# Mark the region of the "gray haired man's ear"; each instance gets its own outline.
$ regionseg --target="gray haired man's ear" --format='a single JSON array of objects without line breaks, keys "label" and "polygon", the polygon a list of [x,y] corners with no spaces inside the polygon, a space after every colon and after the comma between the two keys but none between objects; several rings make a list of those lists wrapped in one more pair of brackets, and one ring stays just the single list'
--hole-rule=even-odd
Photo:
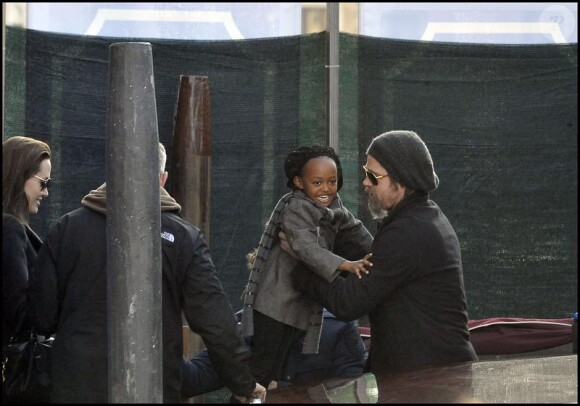
[{"label": "gray haired man's ear", "polygon": [[163,188],[167,180],[168,176],[168,172],[166,171],[160,175],[160,186]]}]

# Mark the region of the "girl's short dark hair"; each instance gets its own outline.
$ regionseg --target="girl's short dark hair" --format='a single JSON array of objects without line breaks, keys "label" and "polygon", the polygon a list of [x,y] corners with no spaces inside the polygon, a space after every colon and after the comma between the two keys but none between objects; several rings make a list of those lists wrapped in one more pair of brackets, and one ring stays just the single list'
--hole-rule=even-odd
[{"label": "girl's short dark hair", "polygon": [[342,168],[338,156],[332,147],[320,145],[314,145],[310,146],[302,146],[289,153],[285,161],[284,169],[288,180],[287,185],[290,188],[294,189],[295,187],[293,181],[294,176],[302,176],[303,169],[307,162],[312,159],[323,156],[327,156],[335,161],[337,168],[337,174],[338,178],[337,183],[337,190],[341,189],[343,182]]}]

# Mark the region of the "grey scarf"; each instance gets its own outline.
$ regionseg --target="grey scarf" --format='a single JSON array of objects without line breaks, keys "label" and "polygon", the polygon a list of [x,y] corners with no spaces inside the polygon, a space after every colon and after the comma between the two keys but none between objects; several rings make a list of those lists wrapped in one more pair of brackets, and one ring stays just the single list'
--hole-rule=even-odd
[{"label": "grey scarf", "polygon": [[277,239],[280,229],[280,222],[279,218],[280,214],[289,200],[293,197],[293,193],[291,192],[284,195],[277,203],[267,223],[261,238],[255,260],[252,268],[250,272],[249,280],[243,295],[242,326],[242,334],[245,336],[252,336],[254,332],[253,317],[253,307],[263,266],[267,259],[270,251]]}]

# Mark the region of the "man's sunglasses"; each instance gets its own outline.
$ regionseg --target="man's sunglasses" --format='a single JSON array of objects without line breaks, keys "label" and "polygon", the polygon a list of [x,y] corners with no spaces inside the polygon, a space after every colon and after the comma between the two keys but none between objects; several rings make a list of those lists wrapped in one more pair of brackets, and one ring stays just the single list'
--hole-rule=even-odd
[{"label": "man's sunglasses", "polygon": [[42,191],[44,191],[48,187],[51,180],[51,178],[44,179],[36,175],[34,175],[36,178],[40,180],[41,190]]},{"label": "man's sunglasses", "polygon": [[365,165],[363,165],[363,169],[364,169],[366,175],[374,186],[378,185],[378,180],[382,178],[390,176],[388,174],[384,175],[379,175],[367,169]]}]

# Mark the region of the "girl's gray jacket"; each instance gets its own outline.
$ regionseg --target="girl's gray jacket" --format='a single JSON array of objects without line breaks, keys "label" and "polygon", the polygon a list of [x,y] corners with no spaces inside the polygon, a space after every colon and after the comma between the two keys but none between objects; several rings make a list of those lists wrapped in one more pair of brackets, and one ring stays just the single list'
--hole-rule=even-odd
[{"label": "girl's gray jacket", "polygon": [[[286,235],[291,246],[301,261],[308,265],[310,270],[330,282],[341,272],[336,269],[345,259],[332,252],[336,235],[340,231],[345,241],[359,247],[359,251],[369,253],[373,238],[361,221],[355,218],[353,214],[344,207],[338,195],[328,208],[321,206],[310,199],[300,190],[294,190],[279,215],[279,227]],[[269,250],[261,272],[253,305],[254,309],[276,320],[307,332],[303,348],[304,353],[317,353],[322,320],[322,306],[294,289],[289,273],[300,262],[281,249],[277,237]]]}]

